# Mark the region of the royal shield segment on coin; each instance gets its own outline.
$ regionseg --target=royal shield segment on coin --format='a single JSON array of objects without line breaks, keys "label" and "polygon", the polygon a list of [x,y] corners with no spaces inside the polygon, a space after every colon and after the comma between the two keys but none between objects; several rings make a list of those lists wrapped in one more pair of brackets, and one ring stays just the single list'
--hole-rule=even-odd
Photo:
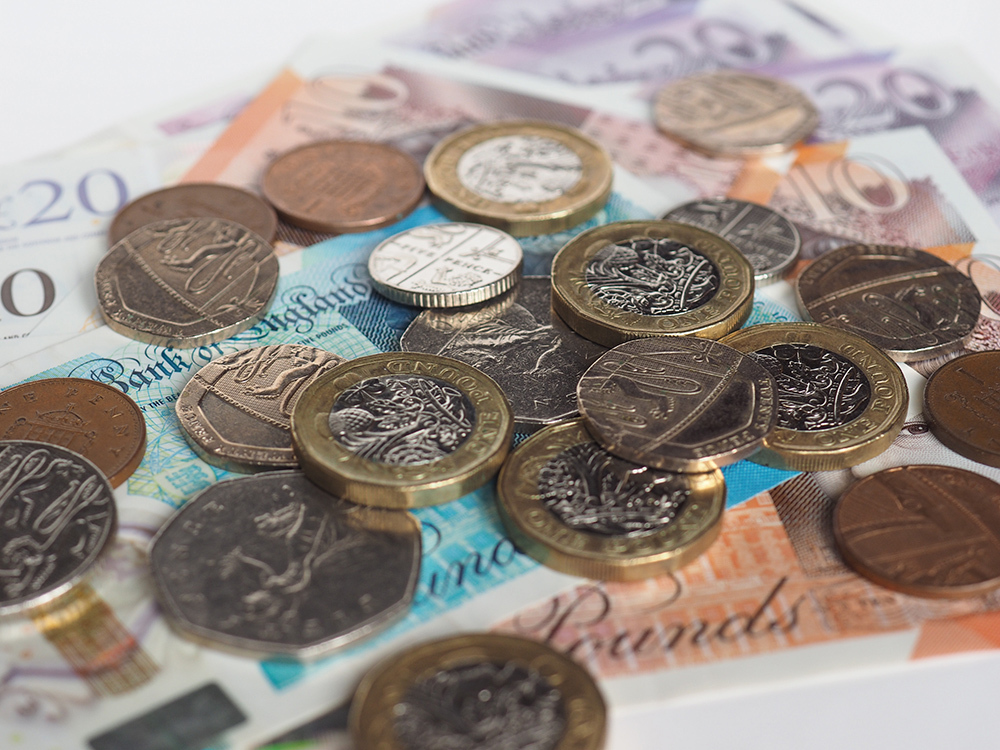
[{"label": "royal shield segment on coin", "polygon": [[425,184],[420,166],[406,153],[388,144],[346,140],[329,140],[305,145],[280,155],[266,168],[261,184],[262,193],[286,222],[308,230],[329,233],[365,232],[392,224],[409,214],[423,197]]},{"label": "royal shield segment on coin", "polygon": [[300,394],[322,374],[345,360],[341,357],[314,347],[285,344],[248,349],[217,358],[199,370],[184,387],[176,403],[176,411],[186,439],[205,461],[235,471],[252,471],[264,468],[292,468],[298,466],[292,447],[290,428],[291,413]]},{"label": "royal shield segment on coin", "polygon": [[925,251],[906,247],[854,244],[830,251],[814,261],[800,274],[796,282],[796,293],[800,312],[809,319],[863,336],[898,361],[912,361],[939,356],[960,348],[971,336],[979,317],[981,299],[974,283],[950,264]]},{"label": "royal shield segment on coin", "polygon": [[594,680],[582,666],[546,645],[517,637],[497,634],[460,635],[418,645],[378,663],[361,682],[352,701],[348,723],[354,745],[359,750],[437,750],[444,747],[459,750],[519,750],[599,750],[604,747],[607,728],[606,705]]},{"label": "royal shield segment on coin", "polygon": [[425,311],[415,318],[401,338],[400,345],[403,350],[441,355],[465,362],[484,372],[500,386],[509,399],[514,417],[514,429],[518,432],[532,432],[542,426],[577,416],[576,388],[579,377],[607,349],[578,335],[551,311],[551,283],[549,277],[525,277],[514,289],[487,303],[452,311]]},{"label": "royal shield segment on coin", "polygon": [[561,572],[598,580],[638,580],[668,573],[688,563],[705,551],[719,534],[727,491],[721,472],[677,473],[659,470],[620,459],[595,442],[580,418],[545,428],[517,447],[503,467],[498,480],[498,508],[506,529],[518,546],[538,561]]},{"label": "royal shield segment on coin", "polygon": [[515,236],[529,236],[557,232],[579,224],[596,214],[607,200],[612,187],[613,169],[610,157],[602,146],[574,128],[552,123],[514,120],[476,125],[443,138],[430,152],[424,164],[425,179],[437,206],[447,217],[460,221],[473,221],[499,228]]},{"label": "royal shield segment on coin", "polygon": [[220,341],[247,329],[262,318],[275,292],[278,276],[278,262],[271,246],[260,237],[239,224],[221,219],[196,218],[159,221],[137,230],[115,245],[100,261],[95,274],[98,300],[104,321],[115,331],[146,343],[181,348],[190,348]]},{"label": "royal shield segment on coin", "polygon": [[456,222],[415,227],[388,238],[373,249],[367,266],[377,292],[403,304],[431,308],[457,307],[479,303],[497,296],[514,286],[519,281],[523,260],[522,248],[516,239],[498,229],[478,224]]},{"label": "royal shield segment on coin", "polygon": [[495,475],[509,450],[513,421],[508,401],[499,386],[482,372],[458,360],[426,354],[395,352],[351,360],[321,375],[303,392],[292,413],[292,442],[300,465],[311,479],[332,493],[362,504],[383,507],[417,507],[443,503],[459,498],[484,484]]},{"label": "royal shield segment on coin", "polygon": [[847,468],[872,458],[888,448],[902,427],[907,412],[908,390],[898,365],[864,338],[841,330],[810,323],[772,323],[745,328],[723,339],[723,343],[753,356],[774,378],[777,385],[777,424],[759,452],[750,457],[751,461],[778,468],[803,471],[823,471]]},{"label": "royal shield segment on coin", "polygon": [[172,625],[185,636],[220,648],[255,656],[282,655],[309,660],[373,635],[408,612],[418,576],[421,551],[420,524],[410,513],[360,507],[324,492],[298,471],[277,471],[218,483],[198,494],[167,522],[151,543],[150,560],[157,596]]},{"label": "royal shield segment on coin", "polygon": [[572,239],[555,255],[552,268],[553,310],[573,329],[590,340],[611,347],[631,339],[670,335],[689,335],[717,339],[743,325],[752,310],[754,284],[751,264],[730,242],[701,228],[670,221],[623,221],[592,228]]},{"label": "royal shield segment on coin", "polygon": [[87,379],[73,378],[53,378],[33,381],[9,388],[0,393],[0,440],[28,440],[59,445],[83,456],[95,464],[108,479],[112,487],[120,485],[133,473],[144,457],[146,441],[146,426],[142,412],[133,400],[114,387]]},{"label": "royal shield segment on coin", "polygon": [[1000,485],[984,476],[958,468],[935,465],[896,466],[870,475],[850,486],[837,503],[833,516],[833,530],[838,547],[847,562],[862,575],[885,587],[910,595],[937,598],[955,598],[980,596],[1000,587]]},{"label": "royal shield segment on coin", "polygon": [[1000,351],[970,353],[950,361],[938,369],[927,381],[924,392],[924,413],[930,422],[933,433],[942,443],[963,456],[984,464],[1000,468]]},{"label": "royal shield segment on coin", "polygon": [[117,529],[117,511],[111,486],[102,472],[91,462],[74,452],[55,445],[27,440],[0,441],[0,617],[18,614],[48,603],[69,592],[91,572],[113,540]]}]

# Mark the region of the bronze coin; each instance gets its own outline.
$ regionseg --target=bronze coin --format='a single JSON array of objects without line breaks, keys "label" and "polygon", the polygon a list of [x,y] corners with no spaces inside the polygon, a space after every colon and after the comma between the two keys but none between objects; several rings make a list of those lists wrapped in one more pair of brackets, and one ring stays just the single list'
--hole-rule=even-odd
[{"label": "bronze coin", "polygon": [[973,472],[948,466],[918,465],[894,467],[875,473],[851,485],[836,505],[833,516],[834,533],[839,548],[847,563],[864,576],[885,587],[910,595],[935,598],[958,598],[982,595],[1000,586],[1000,484]]},{"label": "bronze coin", "polygon": [[108,478],[112,486],[121,485],[140,464],[145,452],[146,426],[141,410],[133,400],[112,386],[86,379],[74,378],[53,378],[34,381],[11,387],[0,393],[0,440],[29,440],[57,445],[80,454],[96,465]]},{"label": "bronze coin", "polygon": [[307,230],[330,233],[364,232],[393,224],[408,214],[422,198],[425,184],[421,168],[411,156],[394,147],[379,143],[343,140],[332,140],[302,146],[280,155],[265,171],[261,186],[264,196],[285,220]]},{"label": "bronze coin", "polygon": [[261,198],[247,191],[227,185],[212,183],[192,183],[178,185],[154,191],[138,197],[123,207],[112,220],[108,235],[109,247],[115,244],[133,231],[154,222],[167,219],[200,218],[219,218],[237,222],[268,241],[273,240],[277,227],[277,217],[274,210]]},{"label": "bronze coin", "polygon": [[1000,467],[1000,350],[970,353],[950,361],[938,369],[927,382],[924,393],[925,413],[931,423],[933,433],[942,443],[963,456],[994,467]]}]

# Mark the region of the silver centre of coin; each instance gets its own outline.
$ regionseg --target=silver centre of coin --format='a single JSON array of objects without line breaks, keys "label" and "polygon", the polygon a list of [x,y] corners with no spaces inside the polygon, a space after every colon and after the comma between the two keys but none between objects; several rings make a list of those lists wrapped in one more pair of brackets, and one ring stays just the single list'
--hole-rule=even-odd
[{"label": "silver centre of coin", "polygon": [[502,203],[538,203],[553,200],[562,196],[579,182],[583,174],[583,164],[576,152],[554,139],[532,135],[508,135],[493,138],[480,142],[464,152],[457,162],[457,177],[465,188],[486,199]]}]

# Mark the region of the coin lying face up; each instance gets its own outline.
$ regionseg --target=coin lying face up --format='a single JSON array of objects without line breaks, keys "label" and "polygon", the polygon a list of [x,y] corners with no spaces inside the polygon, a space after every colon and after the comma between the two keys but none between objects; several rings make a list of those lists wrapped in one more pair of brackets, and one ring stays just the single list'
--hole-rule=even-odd
[{"label": "coin lying face up", "polygon": [[410,513],[360,507],[327,494],[297,471],[278,471],[217,483],[194,497],[166,523],[151,543],[150,562],[157,595],[171,624],[188,637],[228,650],[258,656],[285,655],[308,660],[367,637],[389,625],[408,611],[419,571],[421,549],[420,524]]},{"label": "coin lying face up", "polygon": [[961,455],[984,464],[1000,468],[1000,351],[987,351],[967,354],[950,361],[938,369],[927,381],[924,392],[924,412],[930,422],[934,435],[944,444]]}]

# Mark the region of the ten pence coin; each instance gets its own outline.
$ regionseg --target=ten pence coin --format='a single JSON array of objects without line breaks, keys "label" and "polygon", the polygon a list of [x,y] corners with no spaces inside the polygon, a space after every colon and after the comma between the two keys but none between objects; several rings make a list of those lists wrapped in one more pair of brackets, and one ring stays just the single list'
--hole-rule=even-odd
[{"label": "ten pence coin", "polygon": [[934,434],[942,443],[958,453],[975,461],[1000,468],[1000,351],[987,351],[967,354],[943,364],[927,381],[924,392],[924,410]]}]

